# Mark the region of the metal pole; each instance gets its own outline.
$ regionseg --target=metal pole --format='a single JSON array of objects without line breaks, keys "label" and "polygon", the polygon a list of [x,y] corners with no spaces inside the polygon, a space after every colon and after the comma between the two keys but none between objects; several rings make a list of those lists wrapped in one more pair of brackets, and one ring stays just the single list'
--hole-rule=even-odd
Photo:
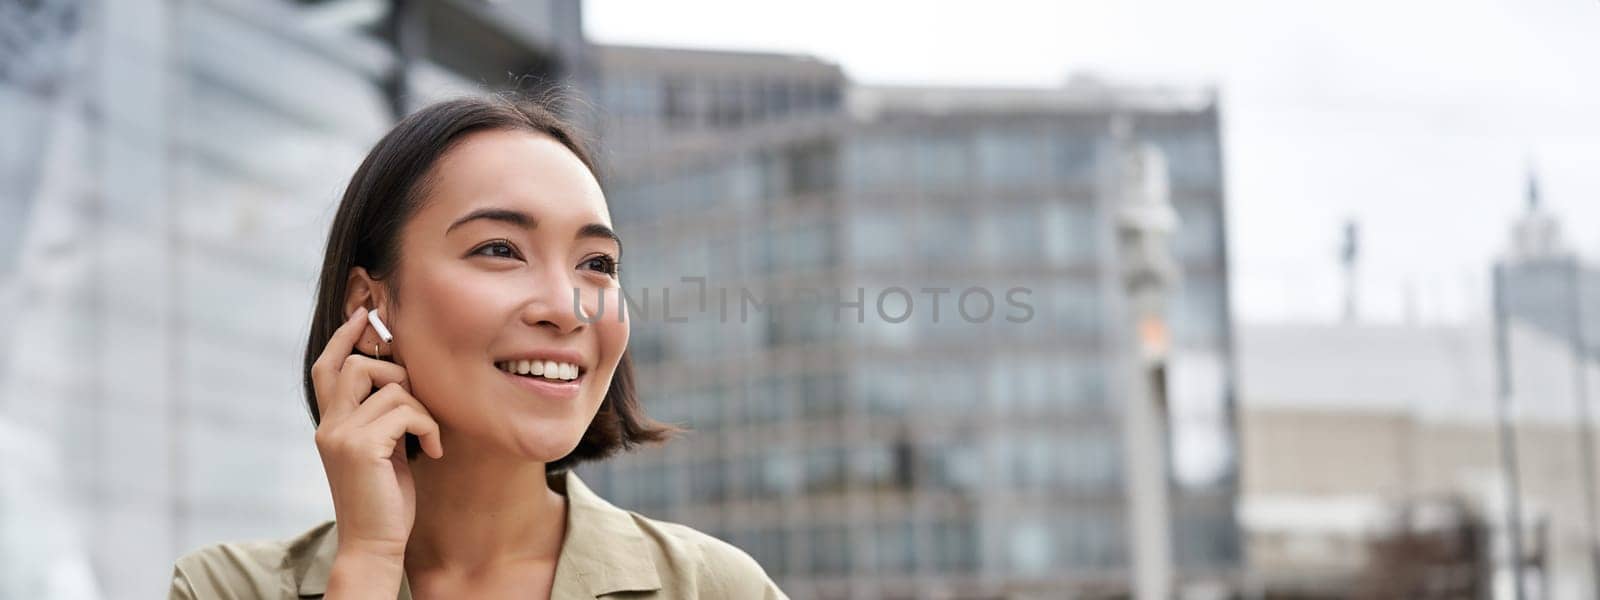
[{"label": "metal pole", "polygon": [[1119,304],[1125,311],[1119,315],[1122,357],[1128,361],[1124,374],[1127,393],[1122,416],[1124,459],[1128,508],[1133,597],[1137,600],[1171,600],[1174,590],[1166,410],[1164,366],[1169,357],[1170,337],[1166,320],[1169,296],[1180,273],[1168,251],[1167,238],[1178,224],[1168,196],[1166,162],[1157,148],[1128,141],[1125,121],[1113,131],[1118,143],[1115,227]]},{"label": "metal pole", "polygon": [[1593,428],[1587,396],[1587,382],[1586,371],[1588,364],[1587,340],[1582,312],[1583,295],[1581,287],[1582,265],[1575,255],[1569,260],[1568,279],[1570,325],[1572,329],[1571,344],[1574,365],[1573,374],[1574,395],[1576,406],[1580,452],[1580,464],[1588,532],[1587,540],[1590,557],[1593,597],[1600,598],[1600,528],[1600,520],[1597,516],[1595,469],[1594,461],[1595,455]]},{"label": "metal pole", "polygon": [[1147,364],[1134,343],[1128,357],[1133,364],[1128,381],[1129,391],[1123,417],[1124,444],[1130,523],[1134,600],[1169,600],[1172,596],[1173,579],[1170,532],[1170,509],[1163,422],[1162,371]]},{"label": "metal pole", "polygon": [[1508,325],[1505,298],[1504,263],[1495,263],[1493,271],[1493,300],[1494,336],[1498,385],[1498,396],[1496,404],[1497,425],[1500,442],[1502,466],[1506,479],[1507,526],[1511,557],[1514,596],[1515,600],[1526,600],[1524,585],[1520,489],[1515,434],[1511,421],[1512,382],[1508,352],[1507,329]]}]

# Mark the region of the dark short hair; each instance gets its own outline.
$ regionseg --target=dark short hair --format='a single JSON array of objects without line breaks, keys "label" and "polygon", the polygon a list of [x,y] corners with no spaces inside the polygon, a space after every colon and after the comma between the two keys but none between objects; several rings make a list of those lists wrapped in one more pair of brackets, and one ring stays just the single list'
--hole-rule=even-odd
[{"label": "dark short hair", "polygon": [[[576,129],[550,108],[560,99],[550,96],[538,101],[508,93],[490,96],[461,98],[433,104],[406,117],[374,145],[351,179],[335,214],[326,247],[302,369],[305,398],[314,426],[320,424],[320,413],[310,370],[336,330],[349,316],[344,312],[348,273],[356,266],[364,267],[373,278],[386,281],[397,301],[400,281],[397,273],[402,226],[419,211],[427,192],[434,164],[468,133],[491,130],[529,131],[550,136],[572,151],[598,180],[598,172]],[[643,443],[664,442],[682,429],[650,419],[639,406],[629,352],[624,351],[599,409],[575,450],[546,466],[552,474],[584,462],[603,459]],[[415,458],[421,449],[416,436],[406,434],[407,458]]]}]

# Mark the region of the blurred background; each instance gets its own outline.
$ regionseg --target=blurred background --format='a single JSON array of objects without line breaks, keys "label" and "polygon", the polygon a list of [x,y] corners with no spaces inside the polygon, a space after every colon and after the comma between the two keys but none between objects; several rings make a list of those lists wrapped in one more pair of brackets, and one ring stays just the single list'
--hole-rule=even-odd
[{"label": "blurred background", "polygon": [[1600,3],[1585,0],[1094,2],[790,2],[565,0],[0,0],[0,598],[146,598],[164,595],[175,557],[216,540],[283,539],[333,515],[298,377],[321,250],[339,193],[365,152],[398,117],[437,99],[501,89],[563,93],[562,111],[594,134],[613,218],[630,249],[622,278],[636,313],[631,344],[647,411],[693,433],[577,472],[616,505],[700,529],[746,549],[793,598],[1600,598],[1593,410],[1600,339],[1600,79]]}]

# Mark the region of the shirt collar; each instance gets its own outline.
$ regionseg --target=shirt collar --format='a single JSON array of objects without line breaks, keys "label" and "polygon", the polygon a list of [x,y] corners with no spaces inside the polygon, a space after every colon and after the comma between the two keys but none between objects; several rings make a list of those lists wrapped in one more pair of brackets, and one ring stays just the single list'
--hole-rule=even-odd
[{"label": "shirt collar", "polygon": [[[662,586],[648,539],[638,526],[632,514],[613,505],[588,488],[574,472],[568,470],[547,476],[548,485],[568,498],[567,524],[556,570],[552,598],[558,598],[579,593],[594,597],[621,591],[658,591]],[[306,537],[290,546],[288,555],[300,596],[324,595],[337,544],[337,532],[333,522],[329,521],[313,529]],[[409,585],[402,585],[402,598],[409,598]]]}]

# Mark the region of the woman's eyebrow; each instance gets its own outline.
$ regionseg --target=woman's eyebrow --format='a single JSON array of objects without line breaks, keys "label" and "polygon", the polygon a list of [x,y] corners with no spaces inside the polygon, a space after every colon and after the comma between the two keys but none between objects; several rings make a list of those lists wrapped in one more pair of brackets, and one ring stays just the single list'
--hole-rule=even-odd
[{"label": "woman's eyebrow", "polygon": [[448,235],[451,231],[464,224],[473,220],[484,219],[504,222],[530,230],[537,227],[539,221],[534,216],[520,211],[502,208],[480,208],[469,213],[453,222],[446,230],[445,234]]},{"label": "woman's eyebrow", "polygon": [[[531,230],[537,227],[539,219],[527,213],[510,209],[490,207],[477,209],[454,221],[446,230],[446,234],[458,227],[470,221],[482,219],[498,221],[507,223]],[[611,239],[618,247],[620,255],[623,242],[611,227],[601,223],[591,223],[585,225],[578,230],[575,239],[594,238]]]},{"label": "woman's eyebrow", "polygon": [[612,240],[618,247],[618,253],[621,254],[622,250],[622,243],[620,237],[607,225],[600,223],[590,223],[580,228],[576,236],[577,239],[590,238],[604,238]]}]

